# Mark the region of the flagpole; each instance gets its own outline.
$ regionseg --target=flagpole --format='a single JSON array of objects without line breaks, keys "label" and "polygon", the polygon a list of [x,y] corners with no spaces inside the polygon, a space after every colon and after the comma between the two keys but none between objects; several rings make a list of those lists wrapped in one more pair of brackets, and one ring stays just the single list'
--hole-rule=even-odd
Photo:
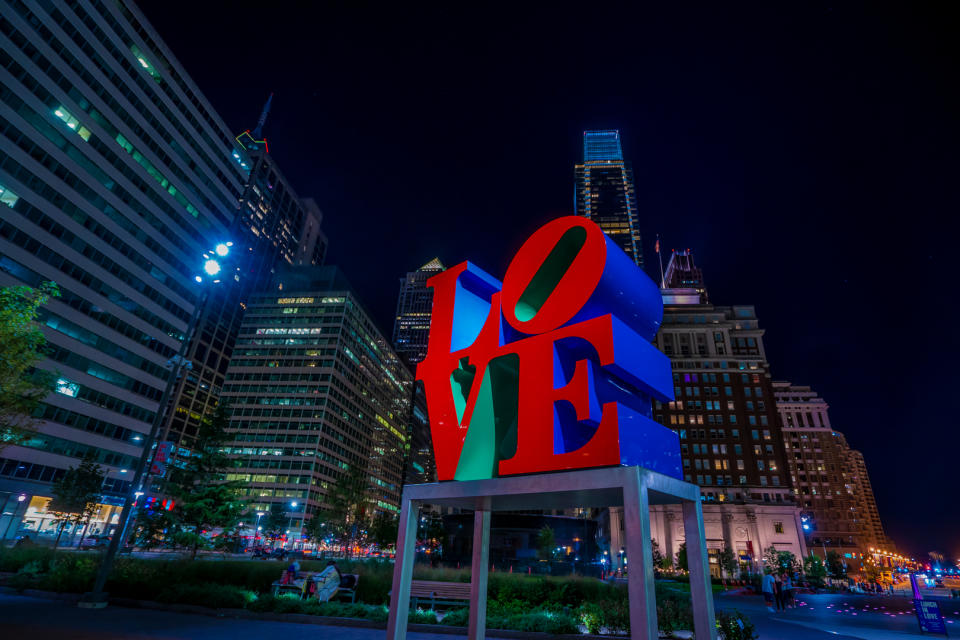
[{"label": "flagpole", "polygon": [[658,258],[660,268],[661,280],[661,289],[665,288],[664,273],[663,271],[662,256],[660,249],[660,243],[659,234],[657,234],[656,238],[656,245],[655,247]]}]

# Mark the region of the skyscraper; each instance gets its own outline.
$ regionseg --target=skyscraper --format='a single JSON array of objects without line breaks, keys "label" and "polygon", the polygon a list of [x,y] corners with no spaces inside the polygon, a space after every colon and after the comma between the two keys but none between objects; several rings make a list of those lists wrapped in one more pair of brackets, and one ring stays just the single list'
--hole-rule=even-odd
[{"label": "skyscraper", "polygon": [[355,466],[365,470],[368,513],[398,511],[412,378],[364,310],[341,272],[335,267],[286,267],[277,273],[269,290],[251,296],[222,394],[233,410],[230,428],[233,439],[226,449],[240,464],[227,478],[245,482],[244,499],[253,512],[279,504],[290,520],[293,534],[327,501],[333,486]]},{"label": "skyscraper", "polygon": [[884,532],[862,454],[850,448],[844,435],[833,428],[828,412],[828,404],[809,387],[794,385],[788,382],[774,382],[774,389],[796,500],[802,509],[808,548],[822,557],[826,551],[837,551],[853,569],[868,555],[870,548],[894,549],[893,544]]},{"label": "skyscraper", "polygon": [[[0,286],[57,281],[63,294],[44,308],[41,318],[51,351],[39,367],[60,373],[56,388],[39,407],[37,432],[20,446],[7,446],[0,455],[0,528],[29,512],[33,530],[51,526],[45,506],[51,483],[88,454],[107,469],[106,502],[90,530],[95,534],[110,518],[119,495],[127,490],[169,376],[168,361],[178,352],[192,314],[203,296],[195,281],[204,253],[222,241],[233,241],[235,254],[259,254],[263,246],[238,214],[238,204],[252,183],[253,161],[133,3],[93,0],[85,3],[0,2],[0,198]],[[172,404],[174,438],[189,448],[189,436],[220,389],[230,354],[230,337],[238,331],[243,302],[230,280],[211,294],[188,355],[192,368],[184,375]],[[300,233],[291,217],[290,254],[296,255]],[[251,280],[252,261],[241,260],[243,283]]]},{"label": "skyscraper", "polygon": [[584,131],[583,161],[576,165],[575,214],[586,217],[597,223],[607,235],[617,243],[638,266],[644,267],[643,252],[640,234],[632,167],[624,159],[618,130]]},{"label": "skyscraper", "polygon": [[393,342],[395,350],[413,372],[416,364],[423,360],[426,354],[428,341],[432,306],[432,290],[425,285],[429,278],[446,269],[438,258],[434,258],[416,270],[409,272],[401,279],[393,335]]},{"label": "skyscraper", "polygon": [[[416,365],[426,357],[432,308],[432,289],[426,286],[427,279],[446,269],[438,258],[434,258],[416,270],[409,272],[401,280],[393,336],[394,349],[408,367],[411,373],[415,374]],[[435,481],[436,476],[426,403],[422,383],[415,383],[410,421],[408,429],[409,444],[405,483],[421,483]]]}]

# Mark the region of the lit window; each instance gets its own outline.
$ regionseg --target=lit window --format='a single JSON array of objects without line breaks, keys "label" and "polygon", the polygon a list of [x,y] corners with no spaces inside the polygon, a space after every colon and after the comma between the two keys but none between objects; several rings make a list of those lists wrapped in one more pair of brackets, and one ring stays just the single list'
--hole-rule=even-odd
[{"label": "lit window", "polygon": [[76,397],[78,394],[80,386],[76,383],[70,381],[64,378],[61,378],[57,380],[55,391],[58,393],[71,397]]},{"label": "lit window", "polygon": [[0,184],[0,204],[6,205],[10,208],[14,207],[19,199],[19,198],[16,194]]},{"label": "lit window", "polygon": [[58,107],[53,113],[70,128],[76,132],[84,141],[88,141],[90,137],[90,131],[85,127],[80,124],[79,120],[72,115],[62,106]]}]

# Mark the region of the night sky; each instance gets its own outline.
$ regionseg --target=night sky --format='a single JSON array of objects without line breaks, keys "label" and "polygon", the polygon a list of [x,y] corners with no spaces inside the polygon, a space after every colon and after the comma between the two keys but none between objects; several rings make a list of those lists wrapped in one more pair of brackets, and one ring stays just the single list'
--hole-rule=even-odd
[{"label": "night sky", "polygon": [[265,129],[271,152],[300,195],[317,199],[330,243],[328,262],[341,265],[389,338],[400,276],[438,255],[448,266],[468,258],[499,277],[524,239],[544,221],[573,211],[573,172],[584,128],[619,128],[635,174],[644,250],[653,274],[655,233],[666,247],[693,248],[715,304],[756,304],[774,377],[810,385],[830,402],[832,422],[866,458],[882,519],[900,549],[918,557],[935,548],[960,558],[959,514],[953,494],[958,444],[958,302],[953,218],[958,214],[957,17],[915,2],[884,9],[869,3],[659,4],[629,12],[605,3],[455,11],[454,2],[430,10],[399,2],[386,9],[359,3],[141,1],[140,5],[209,100],[235,132],[254,127],[263,101],[274,91],[274,106]]}]

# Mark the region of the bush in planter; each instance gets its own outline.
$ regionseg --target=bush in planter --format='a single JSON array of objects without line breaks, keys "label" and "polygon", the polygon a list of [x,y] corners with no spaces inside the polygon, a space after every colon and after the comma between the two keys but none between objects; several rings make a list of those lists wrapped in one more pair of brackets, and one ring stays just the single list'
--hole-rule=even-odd
[{"label": "bush in planter", "polygon": [[467,626],[469,621],[469,608],[458,608],[447,611],[439,623],[443,625],[456,626]]},{"label": "bush in planter", "polygon": [[747,617],[742,615],[737,611],[730,613],[723,611],[716,611],[716,622],[720,637],[724,640],[757,640],[759,637],[756,632],[754,625]]},{"label": "bush in planter", "polygon": [[175,584],[166,587],[159,592],[156,599],[161,602],[196,605],[213,608],[242,608],[256,599],[256,595],[252,592],[233,586],[210,583],[203,584]]},{"label": "bush in planter", "polygon": [[48,568],[56,553],[50,548],[38,547],[25,547],[23,548],[10,548],[0,550],[0,571],[5,572],[18,572],[25,566],[29,564],[36,563],[34,566],[39,566],[37,573],[45,572]]},{"label": "bush in planter", "polygon": [[599,634],[603,627],[604,617],[604,611],[599,604],[593,603],[584,603],[579,610],[580,618],[588,633],[593,634]]}]

